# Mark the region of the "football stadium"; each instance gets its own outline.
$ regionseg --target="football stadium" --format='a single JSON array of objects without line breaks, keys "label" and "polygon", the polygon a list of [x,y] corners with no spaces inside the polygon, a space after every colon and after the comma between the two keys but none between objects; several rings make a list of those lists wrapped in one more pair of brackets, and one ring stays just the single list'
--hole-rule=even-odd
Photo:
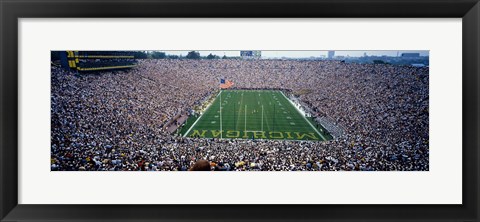
[{"label": "football stadium", "polygon": [[273,51],[51,51],[51,171],[330,171],[429,171],[429,51],[364,51],[360,52],[338,51]]},{"label": "football stadium", "polygon": [[218,94],[213,102],[205,112],[199,117],[194,122],[183,135],[191,137],[212,138],[232,138],[255,139],[280,139],[303,140],[315,140],[324,141],[331,137],[327,133],[319,124],[307,119],[302,111],[298,110],[292,102],[287,98],[283,92],[274,90],[222,90]]}]

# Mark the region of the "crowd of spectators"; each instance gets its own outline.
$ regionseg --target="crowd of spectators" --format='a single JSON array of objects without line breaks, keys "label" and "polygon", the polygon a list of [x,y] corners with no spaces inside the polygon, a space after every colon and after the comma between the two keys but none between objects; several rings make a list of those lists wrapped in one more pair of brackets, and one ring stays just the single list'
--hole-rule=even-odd
[{"label": "crowd of spectators", "polygon": [[[358,170],[395,171],[429,171],[429,67],[398,66],[383,64],[350,64],[337,61],[265,60],[238,60],[222,59],[214,60],[146,59],[139,61],[137,67],[128,70],[78,74],[52,66],[51,73],[51,170],[78,170],[165,171],[184,171],[204,166],[207,160],[212,170],[239,171],[267,170],[272,171]],[[313,115],[318,117],[327,116],[345,129],[344,136],[323,142],[313,141],[218,139],[182,137],[170,134],[164,128],[164,124],[176,115],[186,112],[217,90],[221,78],[232,80],[238,88],[283,88],[297,94],[298,99],[312,106]]]}]

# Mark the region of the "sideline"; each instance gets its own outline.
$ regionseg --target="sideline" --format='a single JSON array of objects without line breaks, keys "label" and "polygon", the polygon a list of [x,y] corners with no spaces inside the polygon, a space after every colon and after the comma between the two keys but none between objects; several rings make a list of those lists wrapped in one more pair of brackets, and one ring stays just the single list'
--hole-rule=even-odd
[{"label": "sideline", "polygon": [[[209,110],[215,101],[213,102],[212,103],[212,104],[211,104],[206,108],[204,113],[196,120],[183,136],[183,137],[187,137],[187,136],[192,129],[196,124],[204,115]],[[218,97],[222,92],[220,89],[220,93],[215,97]]]},{"label": "sideline", "polygon": [[312,125],[310,121],[309,122],[303,114],[302,116],[302,114],[291,100],[288,99],[282,91],[279,92],[284,96],[284,98],[288,101],[289,101],[304,119],[318,134],[324,141],[327,141],[327,139]]}]

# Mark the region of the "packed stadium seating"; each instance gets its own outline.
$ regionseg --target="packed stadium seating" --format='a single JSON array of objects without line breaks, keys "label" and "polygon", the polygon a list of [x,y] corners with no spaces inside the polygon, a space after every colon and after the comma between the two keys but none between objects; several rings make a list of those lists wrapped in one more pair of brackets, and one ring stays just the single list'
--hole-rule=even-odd
[{"label": "packed stadium seating", "polygon": [[[113,170],[184,171],[193,167],[197,161],[208,160],[213,170],[279,170],[284,171],[305,170],[309,171],[324,170],[417,170],[422,171],[429,170],[429,112],[428,105],[429,67],[398,66],[383,64],[360,64],[331,61],[277,60],[233,60],[139,59],[136,66],[130,69],[117,71],[102,71],[100,75],[84,75],[80,77],[73,75],[74,71],[52,66],[51,71],[52,92],[51,97],[52,126],[51,139],[51,170]],[[164,125],[180,114],[187,112],[206,98],[218,92],[218,81],[221,77],[232,80],[237,88],[278,88],[296,92],[300,101],[311,106],[315,116],[341,129],[343,136],[327,142],[276,140],[257,140],[189,138],[174,135],[164,129]]]}]

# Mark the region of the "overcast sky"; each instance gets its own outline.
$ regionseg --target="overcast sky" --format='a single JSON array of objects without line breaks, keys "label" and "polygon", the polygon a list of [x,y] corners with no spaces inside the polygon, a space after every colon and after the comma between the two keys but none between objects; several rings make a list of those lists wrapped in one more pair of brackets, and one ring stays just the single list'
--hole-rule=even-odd
[{"label": "overcast sky", "polygon": [[[364,55],[365,52],[369,56],[380,56],[384,55],[391,56],[396,56],[398,52],[401,56],[401,53],[408,52],[420,53],[421,56],[429,56],[429,51],[425,50],[421,50],[399,51],[395,50],[375,51],[369,50],[369,51],[349,50],[351,51],[335,51],[335,56],[344,56],[359,57]],[[284,57],[295,58],[318,57],[323,56],[327,56],[327,51],[262,51],[262,57],[267,58]],[[224,55],[229,56],[239,56],[241,52],[237,51],[199,51],[202,56],[206,56],[211,53],[215,55],[222,56]],[[189,51],[163,51],[167,54],[180,55],[186,56]]]}]

